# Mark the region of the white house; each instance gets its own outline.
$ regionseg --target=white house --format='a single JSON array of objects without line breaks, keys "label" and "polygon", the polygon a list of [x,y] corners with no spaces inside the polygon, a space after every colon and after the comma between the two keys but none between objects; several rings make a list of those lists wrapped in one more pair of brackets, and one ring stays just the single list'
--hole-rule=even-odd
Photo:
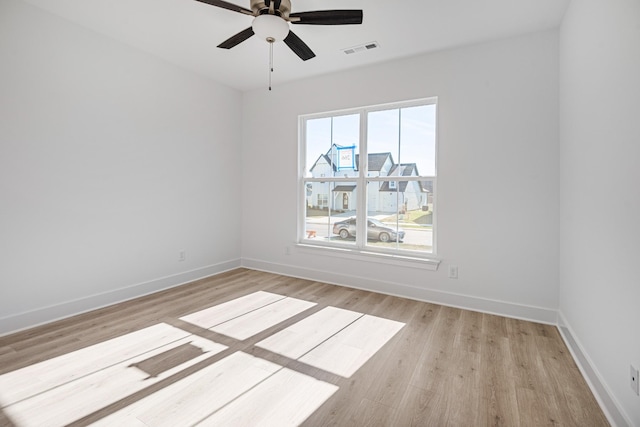
[{"label": "white house", "polygon": [[[381,203],[378,210],[389,212],[398,210],[403,211],[416,210],[427,204],[427,192],[423,187],[421,181],[390,181],[382,183],[379,192],[381,196]],[[412,176],[418,176],[417,165],[413,163],[394,165],[388,175],[401,177]]]},{"label": "white house", "polygon": [[[368,208],[369,212],[379,212],[390,213],[398,211],[419,209],[427,203],[427,192],[420,181],[393,181],[389,182],[369,182],[367,192]],[[332,211],[346,211],[355,209],[355,201],[357,197],[357,187],[355,182],[346,182],[332,185],[326,182],[314,182],[307,185],[307,206],[322,209],[326,209],[330,207]],[[368,176],[375,177],[402,176],[418,176],[418,171],[415,163],[396,164],[391,153],[372,153],[368,155]],[[325,154],[320,155],[310,169],[313,178],[319,178],[333,176],[341,176],[348,177],[357,176],[359,155],[355,155],[355,165],[353,169],[337,168],[337,152],[339,147],[335,145]]]}]

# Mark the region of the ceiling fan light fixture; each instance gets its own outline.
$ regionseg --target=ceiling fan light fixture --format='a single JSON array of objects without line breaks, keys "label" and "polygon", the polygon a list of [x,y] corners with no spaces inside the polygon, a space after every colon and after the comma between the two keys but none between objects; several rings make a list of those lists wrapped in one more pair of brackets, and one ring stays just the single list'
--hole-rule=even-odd
[{"label": "ceiling fan light fixture", "polygon": [[289,24],[283,19],[277,16],[268,14],[260,15],[255,18],[252,24],[252,28],[255,34],[262,39],[271,42],[284,40],[287,36],[289,32]]}]

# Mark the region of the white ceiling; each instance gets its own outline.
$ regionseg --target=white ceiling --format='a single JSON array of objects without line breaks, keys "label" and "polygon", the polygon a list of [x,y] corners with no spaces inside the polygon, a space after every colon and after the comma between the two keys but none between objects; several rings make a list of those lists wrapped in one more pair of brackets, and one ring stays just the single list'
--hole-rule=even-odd
[{"label": "white ceiling", "polygon": [[[304,63],[281,42],[274,46],[274,87],[287,81],[433,51],[558,27],[570,0],[291,0],[293,12],[333,9],[362,9],[364,13],[363,25],[341,26],[291,25],[292,29],[318,56]],[[24,0],[30,3],[90,29],[240,90],[246,90],[268,86],[269,45],[255,36],[230,50],[215,48],[219,43],[251,25],[251,17],[192,0]],[[381,48],[347,56],[341,49],[366,43],[377,40]],[[227,0],[248,9],[250,0]]]}]

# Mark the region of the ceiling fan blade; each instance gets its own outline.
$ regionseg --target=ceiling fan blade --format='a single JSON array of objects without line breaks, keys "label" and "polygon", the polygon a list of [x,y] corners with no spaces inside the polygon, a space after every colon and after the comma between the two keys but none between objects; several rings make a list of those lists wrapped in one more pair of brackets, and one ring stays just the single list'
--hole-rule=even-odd
[{"label": "ceiling fan blade", "polygon": [[253,16],[253,12],[250,10],[229,2],[222,0],[195,0],[197,1],[218,7],[237,12]]},{"label": "ceiling fan blade", "polygon": [[244,41],[254,35],[254,32],[251,26],[226,40],[216,47],[226,49],[230,49]]},{"label": "ceiling fan blade", "polygon": [[286,45],[297,55],[304,61],[308,60],[316,56],[312,50],[297,36],[290,30],[287,36],[283,41]]},{"label": "ceiling fan blade", "polygon": [[363,14],[362,10],[324,10],[322,11],[316,11],[293,13],[288,16],[293,19],[289,20],[293,24],[326,25],[339,25],[362,24],[363,18]]}]

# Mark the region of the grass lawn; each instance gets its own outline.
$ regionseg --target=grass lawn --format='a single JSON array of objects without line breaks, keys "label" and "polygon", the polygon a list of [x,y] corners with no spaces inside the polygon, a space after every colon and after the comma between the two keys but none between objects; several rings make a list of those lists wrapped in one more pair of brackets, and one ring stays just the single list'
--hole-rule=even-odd
[{"label": "grass lawn", "polygon": [[[419,225],[417,226],[432,225],[432,211],[413,210],[400,215],[399,223],[400,221],[404,226]],[[386,217],[381,220],[382,222],[393,223],[398,220],[398,216],[396,214]]]},{"label": "grass lawn", "polygon": [[[321,210],[323,209],[307,208],[306,212],[306,216],[309,217],[326,217],[329,215],[329,211],[327,209]],[[331,211],[331,215],[334,216],[337,214],[343,213],[345,211],[337,211],[333,210],[335,211]]]}]

